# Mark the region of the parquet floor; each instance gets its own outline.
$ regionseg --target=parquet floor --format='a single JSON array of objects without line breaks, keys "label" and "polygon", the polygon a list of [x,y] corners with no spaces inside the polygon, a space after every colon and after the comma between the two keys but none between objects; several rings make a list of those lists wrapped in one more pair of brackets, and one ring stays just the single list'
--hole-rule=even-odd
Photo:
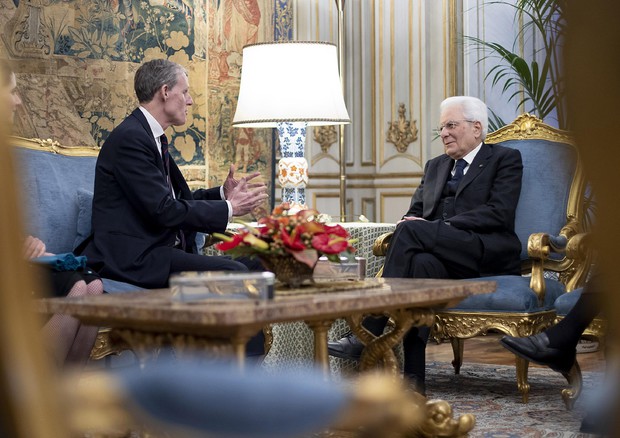
[{"label": "parquet floor", "polygon": [[[481,336],[465,340],[464,353],[464,364],[469,363],[479,363],[503,365],[514,365],[515,362],[514,355],[502,347],[499,341],[502,335],[496,334],[492,334],[485,336]],[[437,345],[435,342],[429,340],[427,347],[426,358],[427,362],[437,361],[440,362],[450,362],[454,359],[451,346],[448,342]],[[595,352],[578,354],[577,359],[582,371],[604,371],[604,353],[602,348]],[[539,365],[533,364],[529,366],[536,367]]]}]

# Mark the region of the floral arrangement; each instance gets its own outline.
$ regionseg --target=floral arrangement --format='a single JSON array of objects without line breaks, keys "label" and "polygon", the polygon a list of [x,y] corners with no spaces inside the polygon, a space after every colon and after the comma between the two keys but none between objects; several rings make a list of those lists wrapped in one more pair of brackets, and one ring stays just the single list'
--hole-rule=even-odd
[{"label": "floral arrangement", "polygon": [[244,224],[244,228],[232,236],[214,233],[214,237],[223,240],[214,247],[235,257],[242,256],[259,256],[263,255],[280,256],[290,255],[300,262],[313,268],[320,257],[324,255],[331,261],[339,262],[341,253],[354,253],[354,249],[348,232],[341,225],[329,225],[318,221],[319,213],[315,210],[309,209],[291,213],[289,203],[284,203],[273,209],[272,214],[258,220],[259,226],[253,227],[248,224]]}]

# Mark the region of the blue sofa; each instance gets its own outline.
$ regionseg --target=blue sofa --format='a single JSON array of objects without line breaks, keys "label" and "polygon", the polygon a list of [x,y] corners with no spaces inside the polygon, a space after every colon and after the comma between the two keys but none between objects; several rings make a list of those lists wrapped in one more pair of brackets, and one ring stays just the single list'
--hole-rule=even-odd
[{"label": "blue sofa", "polygon": [[[96,159],[99,149],[95,147],[64,147],[51,140],[31,140],[14,137],[12,142],[17,175],[19,179],[24,202],[25,232],[41,239],[46,245],[48,251],[54,253],[70,252],[91,233],[91,213]],[[104,290],[111,293],[139,290],[138,286],[103,278]]]}]

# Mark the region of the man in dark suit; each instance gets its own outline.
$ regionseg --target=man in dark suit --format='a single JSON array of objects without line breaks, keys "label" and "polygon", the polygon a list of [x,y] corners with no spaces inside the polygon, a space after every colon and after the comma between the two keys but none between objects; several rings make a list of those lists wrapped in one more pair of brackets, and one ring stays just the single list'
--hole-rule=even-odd
[{"label": "man in dark suit", "polygon": [[[440,126],[437,133],[442,139],[446,153],[427,162],[422,180],[415,192],[409,209],[397,226],[386,254],[383,277],[430,278],[449,278],[456,279],[505,274],[519,274],[521,244],[514,231],[515,212],[521,189],[522,163],[519,151],[501,146],[484,143],[488,125],[487,107],[481,100],[472,97],[456,96],[444,100],[441,105]],[[404,338],[404,373],[422,393],[425,389],[425,348],[430,329],[425,327],[411,329]],[[338,341],[329,343],[329,351],[333,356],[352,359],[359,358],[364,347],[358,338],[350,334]],[[366,318],[363,325],[377,336],[383,332],[387,318]]]},{"label": "man in dark suit", "polygon": [[181,172],[167,151],[167,140],[163,132],[171,125],[185,125],[188,107],[194,104],[189,92],[188,74],[182,66],[166,60],[154,60],[145,63],[136,72],[134,86],[140,105],[107,138],[98,157],[96,168],[92,218],[93,233],[84,245],[82,253],[86,255],[92,268],[105,277],[130,283],[146,288],[167,287],[170,274],[181,271],[248,270],[244,264],[224,257],[209,257],[196,254],[195,232],[224,232],[231,217],[248,214],[267,197],[265,184],[249,183],[258,173],[236,180],[232,166],[223,186],[191,192]]}]

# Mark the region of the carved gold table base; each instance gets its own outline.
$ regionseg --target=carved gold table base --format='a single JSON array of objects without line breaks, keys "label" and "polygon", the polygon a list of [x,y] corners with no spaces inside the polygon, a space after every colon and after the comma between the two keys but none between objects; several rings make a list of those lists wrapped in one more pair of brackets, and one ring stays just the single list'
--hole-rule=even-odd
[{"label": "carved gold table base", "polygon": [[[352,331],[365,345],[360,361],[359,370],[364,371],[372,370],[379,366],[394,376],[401,377],[398,362],[394,353],[394,347],[401,342],[406,333],[414,326],[432,326],[435,318],[435,313],[432,309],[420,308],[409,308],[405,309],[394,309],[383,313],[393,321],[393,329],[379,336],[374,335],[361,325],[367,314],[357,313],[345,318]],[[418,408],[424,410],[421,423],[408,433],[401,436],[441,437],[465,437],[472,430],[475,424],[475,417],[470,414],[465,414],[454,420],[452,409],[448,402],[440,400],[427,400],[422,395],[415,395],[424,401]]]},{"label": "carved gold table base", "polygon": [[[335,319],[348,317],[353,330],[369,345],[363,359],[362,369],[369,369],[379,362],[386,368],[392,371],[391,376],[397,376],[396,359],[391,349],[413,325],[430,325],[434,314],[430,309],[448,307],[473,294],[493,292],[495,286],[494,282],[421,279],[365,279],[362,285],[356,285],[336,293],[321,293],[277,298],[273,300],[263,301],[246,300],[236,301],[186,303],[174,301],[167,289],[132,293],[64,298],[50,298],[37,300],[39,311],[49,314],[60,313],[70,314],[86,325],[111,327],[110,335],[122,339],[137,355],[142,365],[158,356],[165,345],[171,345],[179,354],[207,352],[204,356],[206,360],[223,356],[236,357],[240,366],[244,366],[246,342],[262,328],[270,324],[305,321],[314,333],[316,361],[327,377],[329,370],[329,360],[327,352],[327,331]],[[464,436],[474,425],[473,417],[467,415],[454,420],[448,403],[424,400],[425,418],[421,430],[400,436]],[[384,313],[394,319],[395,329],[390,333],[371,340],[362,330],[360,324],[364,314]]]}]

